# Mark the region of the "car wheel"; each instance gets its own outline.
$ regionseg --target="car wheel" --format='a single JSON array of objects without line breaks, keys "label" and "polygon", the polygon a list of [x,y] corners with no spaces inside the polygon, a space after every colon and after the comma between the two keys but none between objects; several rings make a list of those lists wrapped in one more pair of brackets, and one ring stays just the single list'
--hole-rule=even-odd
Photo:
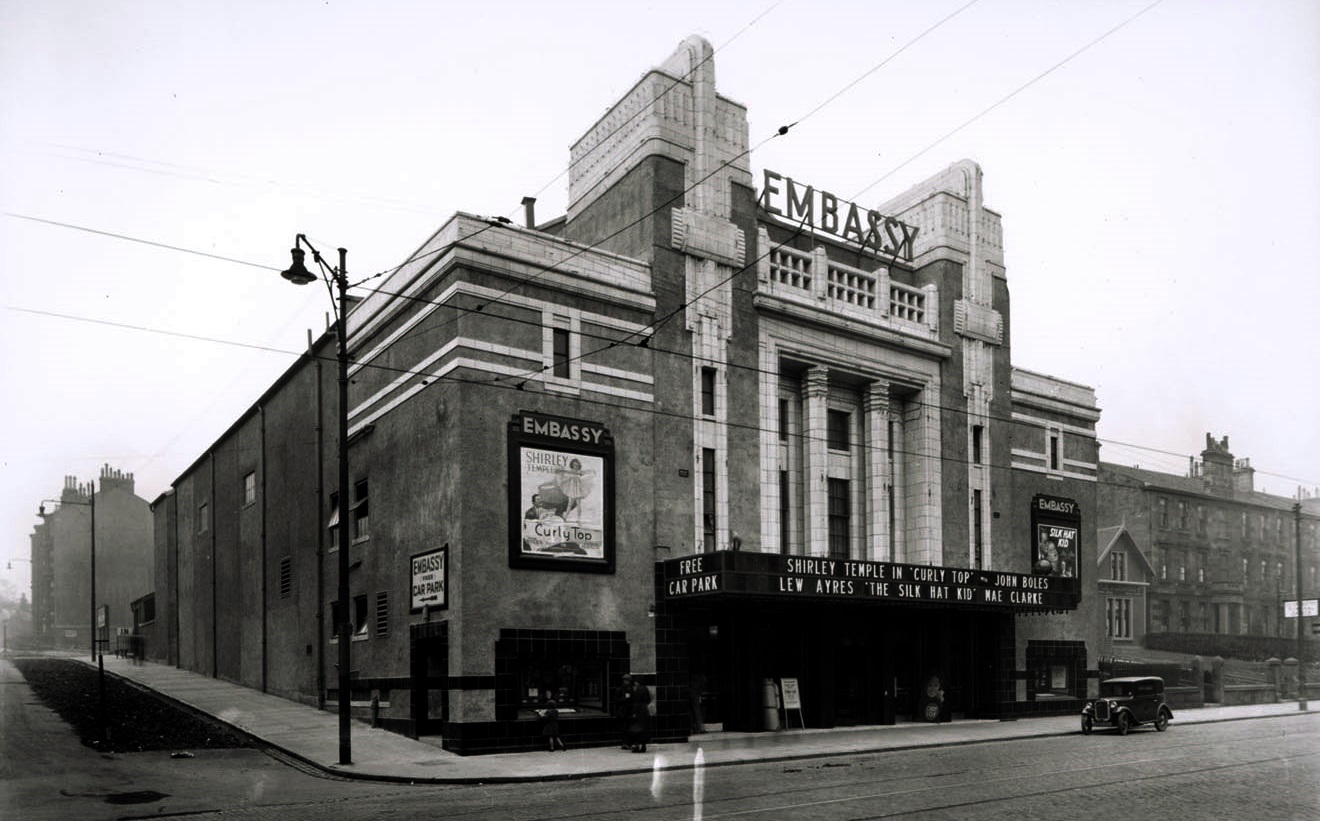
[{"label": "car wheel", "polygon": [[1117,716],[1117,730],[1120,735],[1127,735],[1131,725],[1131,720],[1129,714],[1124,711]]},{"label": "car wheel", "polygon": [[1092,717],[1088,715],[1084,715],[1081,719],[1081,732],[1085,735],[1091,734],[1093,729],[1093,721]]},{"label": "car wheel", "polygon": [[1158,714],[1154,723],[1156,730],[1162,732],[1166,730],[1168,725],[1168,715],[1165,711],[1161,710]]}]

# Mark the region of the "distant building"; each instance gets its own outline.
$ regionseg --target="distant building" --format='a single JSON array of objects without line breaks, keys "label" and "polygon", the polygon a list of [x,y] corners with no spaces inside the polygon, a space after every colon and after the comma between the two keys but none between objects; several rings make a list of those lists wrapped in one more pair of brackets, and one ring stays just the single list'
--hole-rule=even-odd
[{"label": "distant building", "polygon": [[[321,338],[154,502],[157,554],[154,656],[176,665],[312,704],[338,700],[336,623],[352,626],[352,701],[363,718],[375,698],[383,726],[412,734],[441,734],[447,750],[480,754],[541,746],[535,708],[555,697],[569,744],[618,744],[615,689],[626,672],[654,689],[656,739],[676,740],[700,729],[765,730],[783,717],[813,727],[1076,712],[1096,684],[1096,402],[1092,388],[1012,367],[1001,217],[983,203],[981,167],[961,160],[876,209],[854,204],[772,170],[752,179],[746,109],[715,90],[712,46],[691,37],[660,67],[647,72],[572,148],[568,214],[538,225],[529,202],[523,226],[457,213],[349,312],[349,498],[337,498],[335,336]],[[338,551],[348,551],[350,600],[336,601]]]},{"label": "distant building", "polygon": [[[147,502],[134,494],[134,477],[106,466],[101,469],[99,489],[93,494],[93,484],[80,484],[74,476],[66,476],[59,499],[39,504],[39,521],[31,535],[33,639],[39,646],[89,650],[92,646],[93,608],[105,608],[99,635],[113,651],[118,633],[133,631],[132,601],[152,590],[154,562],[153,519]],[[95,603],[91,597],[93,515],[95,523]]]},{"label": "distant building", "polygon": [[[1227,437],[1217,440],[1207,433],[1204,450],[1184,476],[1102,462],[1099,491],[1102,535],[1107,539],[1099,559],[1101,591],[1106,598],[1107,634],[1116,648],[1128,643],[1140,645],[1147,634],[1206,634],[1286,638],[1296,637],[1296,620],[1284,617],[1284,602],[1296,600],[1295,506],[1299,500],[1255,491],[1251,460],[1234,458]],[[1320,507],[1316,498],[1300,502],[1303,599],[1317,597],[1316,567],[1320,562]]]}]

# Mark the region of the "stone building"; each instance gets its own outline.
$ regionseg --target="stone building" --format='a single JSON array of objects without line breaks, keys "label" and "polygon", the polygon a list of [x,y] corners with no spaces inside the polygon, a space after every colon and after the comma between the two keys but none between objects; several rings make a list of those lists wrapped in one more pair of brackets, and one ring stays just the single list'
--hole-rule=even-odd
[{"label": "stone building", "polygon": [[[38,514],[41,520],[31,535],[33,641],[39,646],[91,650],[93,624],[106,649],[114,650],[118,636],[133,631],[132,601],[152,591],[154,558],[153,517],[146,501],[135,495],[134,476],[105,466],[101,469],[99,490],[92,481],[82,485],[75,476],[66,476],[59,498],[41,502]],[[95,543],[95,602],[92,598],[93,539]]]},{"label": "stone building", "polygon": [[[617,744],[613,689],[627,672],[654,690],[656,739],[680,739],[699,729],[763,730],[783,720],[814,727],[1074,711],[1094,684],[1096,405],[1091,388],[1013,368],[1000,216],[983,204],[981,168],[962,160],[878,208],[863,207],[773,170],[751,175],[746,109],[716,90],[711,45],[691,37],[661,67],[651,70],[572,147],[568,213],[540,224],[528,199],[524,226],[457,213],[348,313],[350,498],[336,498],[335,336],[323,336],[156,500],[156,657],[309,704],[338,700],[336,620],[351,622],[352,699],[362,717],[375,700],[382,725],[408,734],[442,734],[445,748],[472,754],[540,747],[536,708],[555,697],[569,744]],[[350,601],[336,602],[338,550],[350,550]],[[341,516],[350,521],[350,544],[336,543]]]},{"label": "stone building", "polygon": [[1141,644],[1147,634],[1204,634],[1292,639],[1296,634],[1296,620],[1284,616],[1284,602],[1296,600],[1296,538],[1300,529],[1304,598],[1316,598],[1316,567],[1320,562],[1320,509],[1312,498],[1304,501],[1257,491],[1250,459],[1233,457],[1227,436],[1218,439],[1206,433],[1205,448],[1182,475],[1101,462],[1099,493],[1102,528],[1126,534],[1102,559],[1099,570],[1109,615],[1107,631],[1115,646]]}]

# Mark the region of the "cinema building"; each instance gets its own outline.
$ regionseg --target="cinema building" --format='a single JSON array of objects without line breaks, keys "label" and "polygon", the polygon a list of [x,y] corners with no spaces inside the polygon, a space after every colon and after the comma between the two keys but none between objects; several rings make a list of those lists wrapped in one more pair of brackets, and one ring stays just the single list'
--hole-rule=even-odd
[{"label": "cinema building", "polygon": [[[465,754],[540,748],[536,708],[556,697],[568,744],[618,744],[612,692],[624,672],[644,680],[656,695],[655,740],[679,740],[694,732],[989,718],[1075,710],[1094,683],[1096,400],[1090,388],[1013,368],[1000,216],[983,205],[980,167],[963,160],[878,208],[847,202],[786,172],[751,173],[746,109],[716,91],[710,44],[693,37],[639,82],[572,147],[568,213],[539,224],[528,200],[524,226],[457,213],[348,313],[350,499],[336,499],[334,334],[323,337],[157,500],[157,655],[178,665],[312,704],[337,700],[335,618],[352,621],[352,697],[359,715]],[[335,602],[337,550],[349,550],[351,602]],[[351,543],[336,543],[337,523],[350,516]]]}]

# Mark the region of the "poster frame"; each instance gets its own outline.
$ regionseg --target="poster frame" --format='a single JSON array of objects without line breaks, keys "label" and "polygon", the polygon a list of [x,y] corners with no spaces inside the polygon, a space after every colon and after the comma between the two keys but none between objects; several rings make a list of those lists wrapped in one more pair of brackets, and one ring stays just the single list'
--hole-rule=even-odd
[{"label": "poster frame", "polygon": [[[602,423],[523,410],[513,416],[508,429],[507,485],[508,507],[508,564],[513,569],[566,571],[570,572],[614,574],[616,564],[615,511],[615,445],[608,428]],[[599,483],[602,511],[600,556],[542,555],[524,550],[523,530],[524,510],[527,494],[522,486],[521,455],[524,447],[552,451],[569,456],[595,457],[601,460]]]}]

